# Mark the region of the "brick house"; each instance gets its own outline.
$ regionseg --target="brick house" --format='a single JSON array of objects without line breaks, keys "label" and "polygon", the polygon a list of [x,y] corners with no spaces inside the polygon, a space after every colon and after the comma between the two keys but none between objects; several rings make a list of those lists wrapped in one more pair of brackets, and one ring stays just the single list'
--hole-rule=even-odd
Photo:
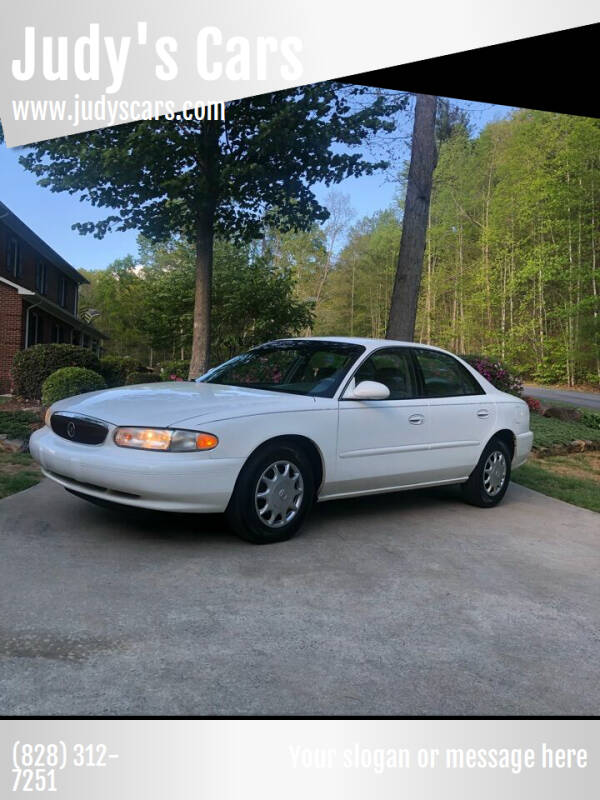
[{"label": "brick house", "polygon": [[53,250],[0,201],[0,394],[10,392],[10,370],[15,352],[38,343],[70,343],[100,351],[102,339],[108,338],[95,328],[78,318],[78,294],[80,285],[89,281]]}]

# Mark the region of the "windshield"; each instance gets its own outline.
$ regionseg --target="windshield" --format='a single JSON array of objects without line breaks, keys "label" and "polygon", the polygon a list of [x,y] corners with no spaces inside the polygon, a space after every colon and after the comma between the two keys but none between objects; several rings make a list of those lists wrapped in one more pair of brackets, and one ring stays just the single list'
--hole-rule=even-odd
[{"label": "windshield", "polygon": [[333,397],[343,378],[365,348],[357,344],[311,340],[287,340],[260,346],[210,370],[197,380],[202,382],[322,397]]}]

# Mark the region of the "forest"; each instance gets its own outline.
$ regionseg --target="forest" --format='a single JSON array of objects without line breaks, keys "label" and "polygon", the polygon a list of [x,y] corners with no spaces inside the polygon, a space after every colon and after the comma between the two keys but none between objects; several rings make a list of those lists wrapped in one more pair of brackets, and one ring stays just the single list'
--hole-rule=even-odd
[{"label": "forest", "polygon": [[[600,120],[520,109],[472,134],[466,117],[440,141],[430,209],[415,339],[463,354],[481,354],[500,359],[527,378],[547,383],[600,384],[600,335],[598,289],[598,227],[600,184]],[[293,334],[385,336],[402,224],[402,201],[356,221],[348,197],[332,191],[328,199],[329,220],[307,232],[282,232],[266,227],[264,238],[246,245],[215,241],[213,297],[213,363],[266,339]],[[156,246],[140,237],[138,253],[87,275],[91,283],[82,293],[81,311],[99,313],[95,324],[110,336],[108,352],[134,355],[152,366],[166,359],[189,359],[194,298],[194,249],[179,236]],[[398,176],[398,198],[404,197],[405,169]]]}]

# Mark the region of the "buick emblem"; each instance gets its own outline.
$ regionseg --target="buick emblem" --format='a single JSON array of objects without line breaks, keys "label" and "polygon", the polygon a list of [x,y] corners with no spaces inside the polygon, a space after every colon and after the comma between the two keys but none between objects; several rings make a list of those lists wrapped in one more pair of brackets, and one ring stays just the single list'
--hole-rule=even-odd
[{"label": "buick emblem", "polygon": [[71,421],[69,421],[66,429],[68,437],[72,439],[75,437],[76,430],[75,423]]}]

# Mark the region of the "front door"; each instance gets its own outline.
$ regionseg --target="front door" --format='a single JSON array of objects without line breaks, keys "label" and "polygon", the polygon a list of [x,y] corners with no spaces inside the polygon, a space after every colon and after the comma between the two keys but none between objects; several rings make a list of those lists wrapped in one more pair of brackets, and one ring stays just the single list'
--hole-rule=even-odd
[{"label": "front door", "polygon": [[354,377],[355,383],[365,380],[377,381],[389,387],[390,395],[386,400],[360,401],[339,399],[338,451],[335,476],[329,487],[328,495],[381,490],[425,483],[431,480],[432,462],[429,447],[429,401],[419,397],[416,375],[409,348],[381,348],[360,365]]}]

